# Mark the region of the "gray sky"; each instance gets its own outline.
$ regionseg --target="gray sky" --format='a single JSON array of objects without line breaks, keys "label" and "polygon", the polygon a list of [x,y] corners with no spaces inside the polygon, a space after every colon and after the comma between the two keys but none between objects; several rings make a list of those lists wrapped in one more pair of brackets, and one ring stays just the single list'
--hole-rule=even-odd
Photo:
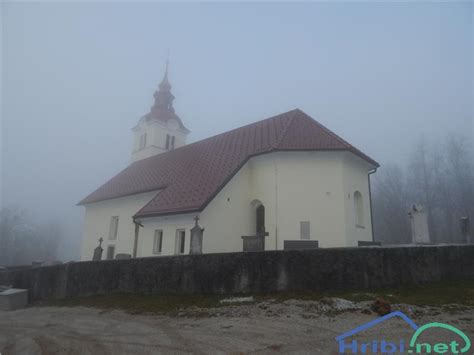
[{"label": "gray sky", "polygon": [[298,107],[381,163],[405,161],[415,141],[423,137],[430,139],[440,138],[447,132],[463,132],[473,137],[473,4],[465,3],[315,4],[164,4],[150,3],[2,4],[2,204],[26,207],[40,220],[63,220],[69,236],[77,241],[80,236],[83,208],[74,206],[78,201],[129,163],[132,140],[131,128],[152,104],[152,95],[163,75],[166,52],[170,50],[170,78],[177,112],[191,131],[191,142]]}]

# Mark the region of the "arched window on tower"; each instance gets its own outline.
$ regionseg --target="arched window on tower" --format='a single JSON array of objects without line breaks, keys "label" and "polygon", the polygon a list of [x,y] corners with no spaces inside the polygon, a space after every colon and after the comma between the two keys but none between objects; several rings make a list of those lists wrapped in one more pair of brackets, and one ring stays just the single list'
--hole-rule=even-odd
[{"label": "arched window on tower", "polygon": [[170,136],[168,133],[166,136],[166,149],[169,150],[170,146]]},{"label": "arched window on tower", "polygon": [[355,223],[357,227],[364,228],[364,212],[363,199],[361,194],[359,191],[355,191],[354,194],[354,205],[355,219]]},{"label": "arched window on tower", "polygon": [[146,145],[146,133],[143,133],[140,137],[139,149],[143,149]]},{"label": "arched window on tower", "polygon": [[172,136],[171,139],[171,149],[174,149],[175,147],[175,136]]}]

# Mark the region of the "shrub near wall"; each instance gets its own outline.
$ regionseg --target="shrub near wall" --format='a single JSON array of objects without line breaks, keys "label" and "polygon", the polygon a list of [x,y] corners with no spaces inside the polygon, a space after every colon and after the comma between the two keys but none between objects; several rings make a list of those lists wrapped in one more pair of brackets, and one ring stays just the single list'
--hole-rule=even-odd
[{"label": "shrub near wall", "polygon": [[141,258],[121,260],[79,262],[31,269],[0,272],[0,284],[12,284],[14,288],[29,288],[31,300],[54,299],[120,292],[151,294],[215,294],[260,293],[283,291],[307,291],[376,288],[441,281],[474,280],[474,245],[453,245],[447,246],[373,248],[345,248],[212,254]]}]

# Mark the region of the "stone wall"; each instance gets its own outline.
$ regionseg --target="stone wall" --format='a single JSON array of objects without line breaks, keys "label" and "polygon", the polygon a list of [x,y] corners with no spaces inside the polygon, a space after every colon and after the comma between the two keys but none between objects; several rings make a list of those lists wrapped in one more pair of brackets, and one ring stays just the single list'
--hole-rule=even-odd
[{"label": "stone wall", "polygon": [[31,300],[54,299],[120,292],[151,294],[217,294],[260,293],[282,291],[303,291],[378,288],[441,281],[474,280],[474,245],[454,245],[450,246],[404,247],[381,248],[377,247],[254,252],[157,257],[103,261],[90,261],[12,271],[0,271],[0,284],[10,284],[17,288],[29,288]]}]

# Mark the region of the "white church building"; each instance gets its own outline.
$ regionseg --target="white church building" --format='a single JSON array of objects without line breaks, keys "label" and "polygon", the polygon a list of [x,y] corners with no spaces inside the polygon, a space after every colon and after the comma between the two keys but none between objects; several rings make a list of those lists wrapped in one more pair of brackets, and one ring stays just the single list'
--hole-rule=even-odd
[{"label": "white church building", "polygon": [[139,119],[138,124],[133,128],[134,140],[131,164],[78,203],[85,207],[85,216],[81,260],[91,260],[99,238],[103,238],[104,257],[110,259],[120,253],[140,257],[190,253],[190,230],[195,224],[195,216],[199,217],[199,224],[203,229],[202,253],[236,252],[243,251],[246,236],[261,237],[263,250],[282,250],[291,241],[313,241],[319,247],[352,247],[361,242],[373,241],[372,232],[370,186],[370,174],[376,170],[378,163],[298,109],[287,112],[190,144],[185,144],[189,131],[173,108],[173,97],[167,71],[154,96],[154,103],[149,113]]}]

